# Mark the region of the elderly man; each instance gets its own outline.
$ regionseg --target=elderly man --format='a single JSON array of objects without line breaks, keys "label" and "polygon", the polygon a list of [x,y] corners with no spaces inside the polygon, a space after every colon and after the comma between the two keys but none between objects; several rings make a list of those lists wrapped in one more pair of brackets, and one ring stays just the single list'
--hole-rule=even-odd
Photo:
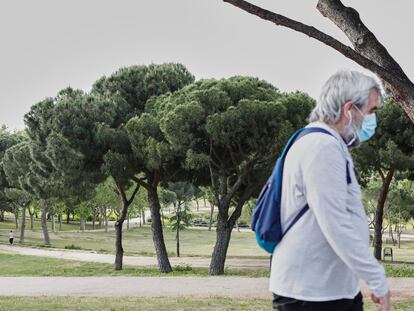
[{"label": "elderly man", "polygon": [[374,78],[355,71],[340,71],[331,77],[323,87],[320,98],[311,114],[309,127],[319,127],[331,133],[313,133],[300,138],[292,147],[286,157],[283,176],[281,211],[282,226],[286,227],[304,206],[308,203],[309,209],[284,237],[273,253],[270,282],[270,289],[274,294],[273,304],[275,309],[280,311],[309,310],[350,311],[363,309],[363,303],[359,285],[360,279],[365,281],[372,293],[372,300],[379,305],[379,311],[390,311],[390,295],[384,270],[369,250],[369,233],[367,219],[361,199],[361,190],[356,177],[353,163],[349,148],[356,147],[371,137],[375,133],[376,121],[375,111],[382,105],[382,89],[380,83]]}]

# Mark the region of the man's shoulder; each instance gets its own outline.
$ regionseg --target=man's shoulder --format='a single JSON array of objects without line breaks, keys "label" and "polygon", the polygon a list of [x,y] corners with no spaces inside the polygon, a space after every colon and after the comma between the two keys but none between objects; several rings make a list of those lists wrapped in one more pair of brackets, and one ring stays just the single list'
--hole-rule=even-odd
[{"label": "man's shoulder", "polygon": [[314,150],[316,151],[322,149],[327,149],[325,148],[332,149],[330,148],[337,149],[337,148],[341,149],[341,145],[339,140],[334,135],[322,132],[313,132],[315,133],[310,133],[304,136],[296,142],[298,145],[301,144],[306,148],[310,150]]}]

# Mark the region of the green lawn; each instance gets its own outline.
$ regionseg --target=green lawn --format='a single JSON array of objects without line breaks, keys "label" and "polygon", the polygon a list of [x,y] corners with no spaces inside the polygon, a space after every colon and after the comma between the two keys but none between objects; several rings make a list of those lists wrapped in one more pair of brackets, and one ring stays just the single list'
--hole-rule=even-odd
[{"label": "green lawn", "polygon": [[[15,226],[14,217],[13,219],[9,217],[5,219],[5,222],[0,222],[0,230],[11,230],[15,231]],[[61,232],[62,231],[79,231],[79,223],[73,222],[71,221],[68,225],[65,220],[62,224]],[[35,231],[41,231],[41,224],[40,219],[35,219],[34,223],[34,227]],[[30,220],[28,217],[26,220],[26,230],[28,230],[29,232],[30,226]],[[93,229],[92,224],[87,223],[85,227],[86,230],[91,230]],[[56,219],[56,230],[60,229],[59,228],[59,224]],[[19,218],[19,230],[18,230],[20,233],[21,218]],[[51,229],[51,222],[48,222],[48,225],[50,231]],[[99,229],[98,223],[96,223],[96,229]]]},{"label": "green lawn", "polygon": [[[86,250],[91,250],[110,253],[114,253],[114,230],[107,233],[102,231],[73,232],[63,231],[54,233],[50,233],[52,247],[61,248],[65,248],[65,246],[74,245]],[[181,252],[181,256],[211,256],[216,238],[216,233],[214,230],[210,231],[204,228],[198,229],[187,229],[181,232],[180,236]],[[137,255],[152,256],[155,254],[153,245],[151,228],[147,227],[129,229],[128,232],[125,228],[123,235],[123,246],[126,255]],[[228,253],[229,257],[258,257],[268,258],[265,252],[257,246],[256,241],[252,232],[238,232],[235,230],[232,235]],[[29,246],[43,246],[43,235],[40,229],[34,232],[27,230],[25,236],[25,244]],[[164,227],[164,235],[167,248],[170,255],[174,256],[176,248],[175,233],[168,227]],[[7,230],[0,230],[0,241],[7,243]]]},{"label": "green lawn", "polygon": [[[51,247],[61,248],[70,247],[81,249],[107,253],[114,253],[115,236],[114,231],[104,232],[103,230],[79,232],[77,225],[65,225],[65,231],[50,232],[51,243]],[[217,233],[213,230],[209,231],[205,228],[187,229],[181,232],[180,236],[181,252],[181,256],[194,256],[209,257],[212,253]],[[124,229],[123,240],[123,246],[126,255],[154,256],[154,246],[152,240],[151,228],[147,227],[129,229]],[[263,258],[268,258],[268,255],[257,246],[253,233],[249,231],[238,232],[234,230],[232,235],[228,252],[228,257]],[[394,254],[394,260],[402,262],[414,262],[414,242],[406,242],[401,244],[401,250],[393,246]],[[26,232],[25,245],[30,246],[43,246],[43,235],[41,229],[37,227],[35,232],[28,230]],[[175,256],[175,232],[168,227],[164,227],[164,232],[165,240],[168,252],[170,256]],[[7,243],[8,239],[7,236],[8,230],[0,230],[0,243]],[[384,247],[392,245],[384,244]],[[16,241],[19,235],[16,234]]]},{"label": "green lawn", "polygon": [[[114,231],[104,232],[103,230],[79,232],[79,228],[77,224],[63,225],[63,230],[54,233],[50,232],[51,242],[51,246],[57,248],[73,247],[78,249],[91,250],[99,252],[110,253],[114,253]],[[216,237],[216,230],[209,231],[205,228],[195,228],[182,231],[180,235],[181,252],[181,256],[196,256],[207,257],[211,256]],[[134,228],[127,231],[124,226],[123,240],[123,244],[125,255],[135,255],[152,256],[155,254],[153,245],[151,227]],[[234,230],[232,235],[228,252],[228,257],[235,257],[268,258],[267,254],[257,246],[253,232],[249,231],[244,231],[238,232]],[[401,248],[393,247],[394,253],[394,260],[401,262],[414,262],[414,241],[402,243]],[[44,246],[43,237],[39,222],[36,222],[35,232],[28,230],[26,232],[25,244],[28,246]],[[168,252],[170,256],[175,256],[176,249],[175,232],[170,229],[170,227],[165,227],[164,232],[165,240]],[[14,223],[11,221],[4,223],[0,223],[0,243],[8,243],[8,228],[13,228]],[[18,232],[16,232],[16,240],[18,240]],[[392,246],[384,243],[384,247]]]},{"label": "green lawn", "polygon": [[[219,297],[214,297],[201,299],[191,298],[143,298],[121,297],[15,297],[0,296],[0,311],[41,311],[45,310],[52,311],[73,311],[77,310],[90,311],[130,311],[134,310],[157,311],[191,311],[195,310],[204,311],[228,311],[232,310],[251,311],[259,311],[272,310],[271,301],[262,299],[235,299]],[[414,310],[414,301],[401,302],[394,303],[393,310],[410,311]],[[369,301],[365,301],[365,311],[372,311],[376,310],[375,305]]]},{"label": "green lawn", "polygon": [[[129,266],[124,266],[122,271],[114,271],[112,264],[94,263],[44,257],[20,255],[0,254],[0,276],[104,276],[162,276],[166,276],[166,274],[161,274],[156,267],[152,268]],[[386,264],[385,267],[388,277],[414,277],[414,265],[410,264],[394,265]],[[225,274],[229,276],[262,277],[268,277],[270,272],[266,269],[226,269]],[[174,272],[167,276],[181,276],[185,275],[200,276],[208,276],[208,268],[194,268],[190,266],[174,266]]]},{"label": "green lawn", "polygon": [[[172,267],[175,272],[167,274],[161,274],[156,267],[152,268],[129,266],[124,266],[122,271],[115,271],[112,264],[85,262],[44,257],[20,255],[0,254],[0,276],[183,276],[187,275],[196,276],[208,276],[208,268],[194,268],[190,266],[185,266],[181,265]],[[250,269],[226,269],[225,274],[229,276],[262,277],[268,277],[269,273],[267,269],[260,269],[256,270]]]}]

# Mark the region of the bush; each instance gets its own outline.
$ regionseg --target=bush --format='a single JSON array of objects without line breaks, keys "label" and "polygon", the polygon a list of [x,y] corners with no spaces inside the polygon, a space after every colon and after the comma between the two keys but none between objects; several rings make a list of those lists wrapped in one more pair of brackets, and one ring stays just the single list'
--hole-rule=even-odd
[{"label": "bush", "polygon": [[178,265],[174,266],[173,270],[176,271],[181,271],[179,272],[188,271],[192,271],[193,269],[190,265],[186,264],[187,265]]},{"label": "bush", "polygon": [[69,245],[67,245],[63,248],[68,249],[78,250],[82,249],[81,247],[73,244]]},{"label": "bush", "polygon": [[387,277],[414,277],[414,265],[410,264],[385,264],[384,266],[386,273]]},{"label": "bush", "polygon": [[192,226],[201,227],[207,227],[209,225],[209,221],[207,221],[203,218],[194,218],[191,223]]}]

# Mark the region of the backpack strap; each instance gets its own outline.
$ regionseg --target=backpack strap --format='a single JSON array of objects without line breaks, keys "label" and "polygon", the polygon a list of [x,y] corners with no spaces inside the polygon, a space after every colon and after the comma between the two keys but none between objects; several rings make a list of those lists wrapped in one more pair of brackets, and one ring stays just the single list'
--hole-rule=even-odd
[{"label": "backpack strap", "polygon": [[[296,132],[294,134],[289,140],[284,149],[280,158],[281,164],[280,162],[282,172],[284,167],[284,162],[287,154],[292,145],[298,140],[304,136],[311,133],[318,133],[316,132],[327,134],[331,136],[337,138],[328,131],[322,128],[314,127],[310,128],[304,128],[300,129]],[[306,212],[310,208],[307,203],[299,212],[291,222],[286,229],[282,234],[282,238],[291,228]],[[350,184],[352,182],[349,167],[349,162],[350,161],[346,160],[346,176],[347,184]],[[281,193],[283,173],[281,173],[280,179],[279,186],[277,190]]]}]

